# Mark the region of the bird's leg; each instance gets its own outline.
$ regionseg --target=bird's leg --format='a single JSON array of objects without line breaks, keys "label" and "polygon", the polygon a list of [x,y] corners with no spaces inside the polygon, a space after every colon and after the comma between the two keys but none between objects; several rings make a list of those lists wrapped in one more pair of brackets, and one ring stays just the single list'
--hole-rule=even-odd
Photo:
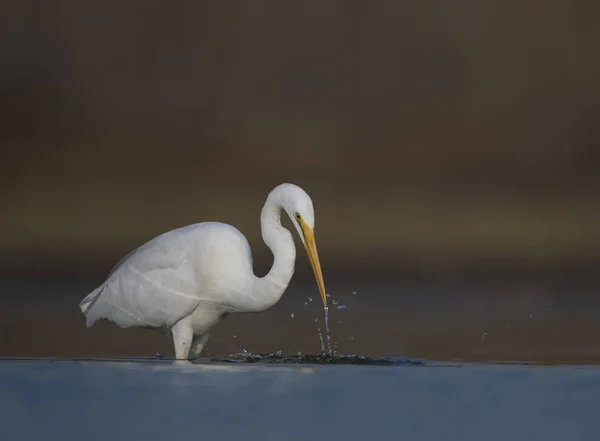
[{"label": "bird's leg", "polygon": [[194,359],[198,357],[203,350],[205,345],[208,340],[209,336],[209,332],[206,332],[200,336],[196,337],[193,339],[190,351],[190,355],[189,356]]},{"label": "bird's leg", "polygon": [[187,360],[192,342],[193,338],[193,331],[190,317],[188,316],[180,320],[172,328],[172,332],[175,352],[176,360]]}]

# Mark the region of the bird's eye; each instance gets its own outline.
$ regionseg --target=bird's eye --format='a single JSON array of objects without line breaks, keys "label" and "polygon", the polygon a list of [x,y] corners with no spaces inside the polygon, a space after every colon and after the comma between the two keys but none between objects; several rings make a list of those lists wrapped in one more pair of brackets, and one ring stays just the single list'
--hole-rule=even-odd
[{"label": "bird's eye", "polygon": [[300,214],[299,213],[295,213],[295,215],[296,219],[300,220],[301,218]]}]

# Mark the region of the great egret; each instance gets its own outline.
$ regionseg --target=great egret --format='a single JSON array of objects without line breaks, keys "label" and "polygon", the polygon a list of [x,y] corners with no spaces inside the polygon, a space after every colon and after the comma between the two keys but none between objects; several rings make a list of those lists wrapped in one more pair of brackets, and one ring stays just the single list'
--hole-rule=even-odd
[{"label": "great egret", "polygon": [[103,283],[80,302],[79,307],[87,319],[87,328],[102,319],[111,321],[122,327],[140,327],[161,330],[173,336],[175,355],[178,360],[198,357],[208,340],[210,328],[216,324],[222,316],[234,312],[257,312],[264,311],[278,302],[288,285],[294,272],[296,251],[291,233],[281,225],[280,217],[282,210],[289,216],[305,247],[312,266],[323,303],[327,306],[325,288],[314,236],[314,210],[311,198],[305,191],[296,185],[284,183],[276,187],[269,193],[261,213],[261,228],[263,240],[273,253],[274,259],[273,266],[263,278],[256,277],[253,272],[251,251],[246,237],[233,226],[218,222],[202,222],[171,230],[156,237],[124,257],[111,272]]}]

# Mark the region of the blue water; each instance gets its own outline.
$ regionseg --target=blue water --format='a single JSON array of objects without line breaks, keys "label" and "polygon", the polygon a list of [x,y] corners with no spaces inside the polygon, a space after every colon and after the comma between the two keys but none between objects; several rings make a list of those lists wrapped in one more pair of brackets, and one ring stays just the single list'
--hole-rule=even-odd
[{"label": "blue water", "polygon": [[167,361],[27,361],[0,361],[0,440],[177,440],[182,439],[215,440],[384,440],[431,441],[600,440],[600,367],[591,366],[443,365],[424,363],[403,363],[387,366],[205,362],[189,365],[174,365]]}]

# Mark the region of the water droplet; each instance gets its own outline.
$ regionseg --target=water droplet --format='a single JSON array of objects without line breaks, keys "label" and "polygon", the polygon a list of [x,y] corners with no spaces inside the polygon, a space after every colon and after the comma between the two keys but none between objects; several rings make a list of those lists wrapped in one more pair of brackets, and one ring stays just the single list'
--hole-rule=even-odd
[{"label": "water droplet", "polygon": [[308,306],[308,302],[304,302],[305,307],[307,304]]},{"label": "water droplet", "polygon": [[342,305],[337,305],[337,309],[345,309],[346,305],[340,304]]},{"label": "water droplet", "polygon": [[342,322],[340,319],[339,321],[340,325]]},{"label": "water droplet", "polygon": [[548,306],[552,306],[552,303],[550,302],[548,302]]},{"label": "water droplet", "polygon": [[481,340],[484,340],[487,335],[487,332],[483,332],[485,333],[481,334]]},{"label": "water droplet", "polygon": [[352,295],[356,295],[357,293],[357,291],[352,291]]},{"label": "water droplet", "polygon": [[326,293],[326,297],[330,297],[330,294],[328,293]]},{"label": "water droplet", "polygon": [[510,330],[512,327],[509,323],[507,326]]},{"label": "water droplet", "polygon": [[339,300],[332,300],[332,303],[333,305],[337,305],[339,302]]},{"label": "water droplet", "polygon": [[530,318],[534,317],[533,316],[533,314],[531,313],[529,313]]},{"label": "water droplet", "polygon": [[322,349],[322,353],[325,353],[325,349],[324,340],[322,335],[321,330],[320,328],[317,329]]},{"label": "water droplet", "polygon": [[324,309],[324,319],[326,335],[327,340],[328,354],[332,356],[331,340],[331,336],[328,317],[330,315],[328,314],[329,308],[325,304]]},{"label": "water droplet", "polygon": [[312,302],[313,300],[313,298],[312,297],[308,297],[309,302]]},{"label": "water droplet", "polygon": [[317,323],[319,319],[317,318],[315,318],[314,322]]},{"label": "water droplet", "polygon": [[233,334],[233,338],[236,339],[237,337],[237,335],[235,334]]},{"label": "water droplet", "polygon": [[291,313],[290,316],[292,318],[294,318],[294,313]]}]

